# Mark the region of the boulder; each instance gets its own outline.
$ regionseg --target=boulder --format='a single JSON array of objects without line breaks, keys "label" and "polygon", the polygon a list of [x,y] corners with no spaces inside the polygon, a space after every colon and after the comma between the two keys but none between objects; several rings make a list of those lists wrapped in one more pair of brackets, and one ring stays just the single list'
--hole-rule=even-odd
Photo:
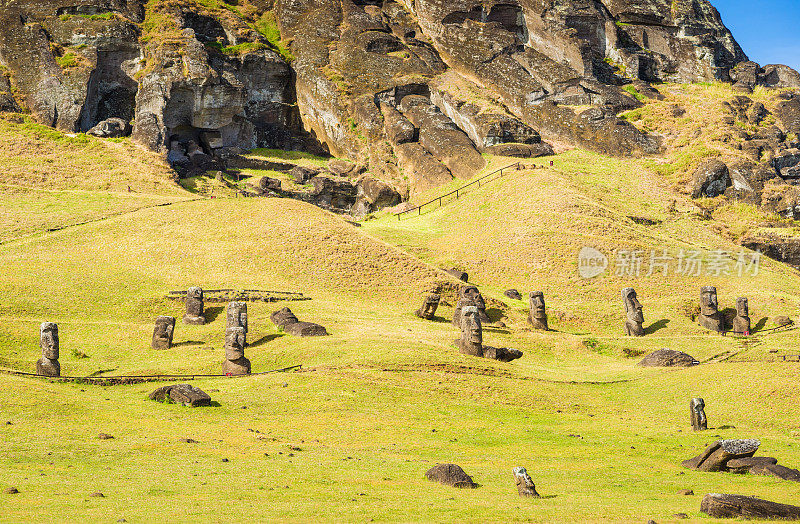
[{"label": "boulder", "polygon": [[762,73],[759,77],[759,85],[775,88],[800,88],[800,73],[788,66],[780,64],[767,64],[762,69]]},{"label": "boulder", "polygon": [[192,407],[210,406],[211,399],[209,395],[200,389],[187,384],[177,384],[164,386],[153,391],[149,396],[150,400],[162,402],[169,398],[172,402]]},{"label": "boulder", "polygon": [[298,184],[304,184],[314,177],[320,173],[320,169],[306,167],[297,165],[290,170],[287,174]]},{"label": "boulder", "polygon": [[771,520],[800,520],[800,507],[768,501],[754,497],[731,494],[718,494],[712,493],[704,496],[701,502],[700,511],[716,518],[737,518]]},{"label": "boulder", "polygon": [[482,357],[497,360],[503,362],[510,362],[520,358],[524,355],[522,351],[512,348],[500,348],[484,345]]},{"label": "boulder", "polygon": [[88,130],[86,134],[102,138],[115,138],[129,136],[131,132],[131,127],[129,123],[120,118],[110,118],[100,122],[89,130]]},{"label": "boulder", "polygon": [[409,142],[416,142],[418,139],[418,132],[415,126],[395,108],[390,105],[385,103],[380,104],[381,111],[384,117],[384,124],[387,137],[391,144],[396,145]]},{"label": "boulder", "polygon": [[342,212],[346,212],[350,210],[356,202],[358,197],[358,191],[356,187],[352,182],[345,178],[323,175],[314,176],[310,181],[315,186],[311,194],[317,206]]},{"label": "boulder", "polygon": [[518,290],[514,289],[509,289],[504,292],[504,295],[509,298],[515,300],[522,300],[522,297]]},{"label": "boulder", "polygon": [[757,475],[771,476],[779,478],[783,480],[788,480],[796,482],[800,482],[800,471],[780,465],[776,463],[772,464],[765,462],[760,462],[751,466],[748,470],[749,473]]},{"label": "boulder", "polygon": [[401,200],[401,195],[391,185],[367,175],[358,178],[357,187],[358,195],[365,198],[374,208],[382,208],[397,205]]},{"label": "boulder", "polygon": [[270,191],[275,192],[281,192],[282,188],[281,180],[274,178],[263,176],[259,182],[259,189],[264,192]]},{"label": "boulder", "polygon": [[725,164],[715,158],[704,162],[695,170],[692,176],[692,198],[709,197],[715,197],[724,193],[726,189],[731,183],[728,168]]},{"label": "boulder", "polygon": [[353,177],[363,173],[364,169],[351,162],[343,159],[332,159],[328,161],[328,170],[336,176],[345,177]]},{"label": "boulder", "polygon": [[777,103],[773,111],[779,126],[785,133],[793,133],[796,135],[800,134],[800,96],[795,94],[788,98]]},{"label": "boulder", "polygon": [[466,488],[473,489],[479,486],[467,475],[461,467],[455,464],[437,464],[426,472],[425,475],[428,480],[459,488]]},{"label": "boulder", "polygon": [[775,316],[772,322],[774,327],[783,327],[790,326],[794,324],[793,320],[787,316]]},{"label": "boulder", "polygon": [[688,354],[678,351],[666,349],[662,349],[651,353],[644,358],[638,365],[645,367],[689,367],[700,363]]},{"label": "boulder", "polygon": [[758,81],[759,74],[761,71],[759,64],[751,61],[745,61],[739,63],[731,70],[730,74],[731,78],[734,82],[734,90],[746,93],[752,93]]},{"label": "boulder", "polygon": [[735,473],[745,473],[749,472],[750,468],[757,467],[762,467],[768,465],[773,465],[777,464],[777,459],[770,457],[748,457],[737,459],[731,459],[726,464],[728,471]]}]

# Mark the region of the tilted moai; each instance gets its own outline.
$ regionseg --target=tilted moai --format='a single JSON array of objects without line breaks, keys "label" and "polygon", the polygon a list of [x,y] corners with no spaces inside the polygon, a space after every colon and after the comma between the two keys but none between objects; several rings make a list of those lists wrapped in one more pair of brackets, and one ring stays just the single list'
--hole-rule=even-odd
[{"label": "tilted moai", "polygon": [[416,316],[428,320],[432,320],[434,317],[439,304],[441,298],[439,294],[429,294],[424,300],[421,307],[415,312]]},{"label": "tilted moai", "polygon": [[524,467],[514,467],[513,472],[519,495],[525,497],[529,497],[540,498],[540,497],[531,478]]},{"label": "tilted moai", "polygon": [[60,376],[59,351],[59,337],[57,324],[49,322],[43,322],[40,327],[40,345],[42,352],[42,356],[36,363],[36,371],[38,375],[56,377]]},{"label": "tilted moai", "polygon": [[226,326],[227,328],[236,327],[242,327],[247,334],[248,330],[247,305],[246,302],[233,301],[229,303],[226,309],[226,319],[227,317]]},{"label": "tilted moai", "polygon": [[747,297],[738,297],[736,303],[736,316],[733,321],[733,330],[735,334],[749,336],[751,329],[751,320],[749,314],[749,303]]},{"label": "tilted moai", "polygon": [[461,309],[460,320],[461,337],[458,342],[460,353],[474,356],[483,357],[482,334],[482,327],[477,306],[465,306]]},{"label": "tilted moai", "polygon": [[706,415],[704,411],[705,404],[703,398],[693,398],[690,402],[690,414],[692,427],[694,431],[707,430],[707,422]]},{"label": "tilted moai", "polygon": [[699,324],[706,329],[720,333],[724,331],[724,325],[723,318],[718,309],[718,301],[716,288],[712,286],[705,286],[701,288],[701,310],[699,318]]},{"label": "tilted moai", "polygon": [[171,347],[173,338],[175,325],[176,321],[174,317],[168,316],[159,316],[156,320],[151,342],[151,348],[155,350],[165,350]]},{"label": "tilted moai", "polygon": [[545,302],[543,292],[540,291],[530,292],[529,299],[528,323],[535,329],[548,331],[548,318],[546,313]]},{"label": "tilted moai", "polygon": [[206,321],[204,314],[204,309],[203,290],[198,287],[192,287],[187,290],[186,305],[186,311],[183,319],[184,323],[194,325],[204,325]]},{"label": "tilted moai", "polygon": [[460,328],[461,324],[461,315],[463,307],[469,306],[473,306],[477,308],[479,317],[482,322],[490,322],[485,310],[486,310],[485,302],[477,287],[473,286],[466,286],[461,289],[459,297],[454,313],[452,321],[453,325]]},{"label": "tilted moai", "polygon": [[644,318],[642,310],[642,306],[638,300],[636,292],[633,288],[625,288],[621,291],[626,315],[625,330],[625,334],[629,336],[644,336],[645,332],[643,326]]},{"label": "tilted moai", "polygon": [[231,327],[226,329],[225,344],[225,356],[226,360],[223,363],[222,368],[223,374],[230,375],[243,375],[250,374],[251,370],[251,363],[244,355],[244,350],[246,343],[246,335],[243,327]]}]

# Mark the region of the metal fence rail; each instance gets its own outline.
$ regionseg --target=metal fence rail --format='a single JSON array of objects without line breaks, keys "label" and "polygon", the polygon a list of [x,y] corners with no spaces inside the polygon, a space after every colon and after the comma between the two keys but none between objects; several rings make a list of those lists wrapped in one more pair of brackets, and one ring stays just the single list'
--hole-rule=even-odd
[{"label": "metal fence rail", "polygon": [[[466,189],[474,185],[480,186],[492,180],[486,180],[493,176],[493,180],[502,177],[505,171],[522,169],[522,162],[517,163],[506,166],[491,172],[455,190],[440,196],[413,208],[395,214],[400,221],[403,215],[410,214],[416,211],[418,216],[422,214],[422,209],[435,203],[440,207],[445,203],[458,199],[460,195],[464,193]],[[453,197],[448,201],[448,197]]]}]

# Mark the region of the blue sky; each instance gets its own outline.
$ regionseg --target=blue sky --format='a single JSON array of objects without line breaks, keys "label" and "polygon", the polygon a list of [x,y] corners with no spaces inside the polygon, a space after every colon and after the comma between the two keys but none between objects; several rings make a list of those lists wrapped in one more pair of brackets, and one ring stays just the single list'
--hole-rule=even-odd
[{"label": "blue sky", "polygon": [[783,63],[800,71],[800,0],[709,0],[721,13],[723,20],[750,59],[764,65],[771,63]]}]

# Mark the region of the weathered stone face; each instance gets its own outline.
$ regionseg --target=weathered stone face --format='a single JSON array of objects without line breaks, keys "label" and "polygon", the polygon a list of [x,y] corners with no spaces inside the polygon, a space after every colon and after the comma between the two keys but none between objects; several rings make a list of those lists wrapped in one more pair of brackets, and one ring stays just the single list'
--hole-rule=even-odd
[{"label": "weathered stone face", "polygon": [[466,306],[462,308],[460,321],[461,337],[459,345],[461,353],[476,356],[483,356],[482,339],[482,327],[477,307],[473,306]]},{"label": "weathered stone face", "polygon": [[151,348],[155,350],[162,350],[169,349],[171,346],[173,338],[175,323],[175,318],[170,316],[159,316],[156,320],[151,342]]},{"label": "weathered stone face", "polygon": [[513,472],[516,485],[520,496],[527,497],[539,498],[540,496],[536,490],[535,485],[525,467],[514,467]]},{"label": "weathered stone face", "polygon": [[59,360],[59,337],[57,324],[49,322],[41,323],[40,330],[40,345],[43,357],[52,360]]},{"label": "weathered stone face", "polygon": [[246,335],[244,329],[240,327],[231,327],[226,329],[225,342],[225,351],[226,359],[233,361],[244,357],[244,349],[246,342]]},{"label": "weathered stone face", "polygon": [[626,288],[622,290],[622,296],[626,314],[626,318],[625,331],[628,336],[644,336],[644,331],[643,326],[644,318],[641,305],[638,300],[636,292],[633,288]]},{"label": "weathered stone face", "polygon": [[694,431],[707,430],[707,421],[704,409],[705,406],[703,398],[693,398],[690,402],[690,417],[692,426]]},{"label": "weathered stone face", "polygon": [[724,324],[722,316],[719,312],[717,294],[716,288],[712,286],[706,286],[701,289],[701,313],[699,318],[699,322],[701,326],[712,331],[720,332],[724,332]]},{"label": "weathered stone face", "polygon": [[185,324],[190,324],[201,325],[205,324],[204,309],[203,290],[198,287],[192,287],[187,291],[186,306],[186,312],[183,318]]},{"label": "weathered stone face", "polygon": [[539,291],[536,291],[529,294],[529,306],[528,321],[535,329],[548,330],[548,318],[546,312],[545,301],[543,292]]},{"label": "weathered stone face", "polygon": [[236,327],[242,327],[247,334],[248,328],[247,303],[245,302],[234,301],[229,303],[226,309],[226,322],[227,328]]},{"label": "weathered stone face", "polygon": [[416,316],[424,319],[429,320],[433,319],[434,317],[440,301],[440,295],[436,294],[431,294],[426,297],[423,302],[422,306],[416,312]]},{"label": "weathered stone face", "polygon": [[745,297],[739,297],[736,302],[736,306],[737,316],[744,317],[749,317],[749,308],[748,299]]},{"label": "weathered stone face", "polygon": [[733,321],[733,328],[734,334],[747,336],[750,335],[751,329],[751,320],[749,314],[749,303],[747,297],[738,297],[736,303],[736,316]]}]

